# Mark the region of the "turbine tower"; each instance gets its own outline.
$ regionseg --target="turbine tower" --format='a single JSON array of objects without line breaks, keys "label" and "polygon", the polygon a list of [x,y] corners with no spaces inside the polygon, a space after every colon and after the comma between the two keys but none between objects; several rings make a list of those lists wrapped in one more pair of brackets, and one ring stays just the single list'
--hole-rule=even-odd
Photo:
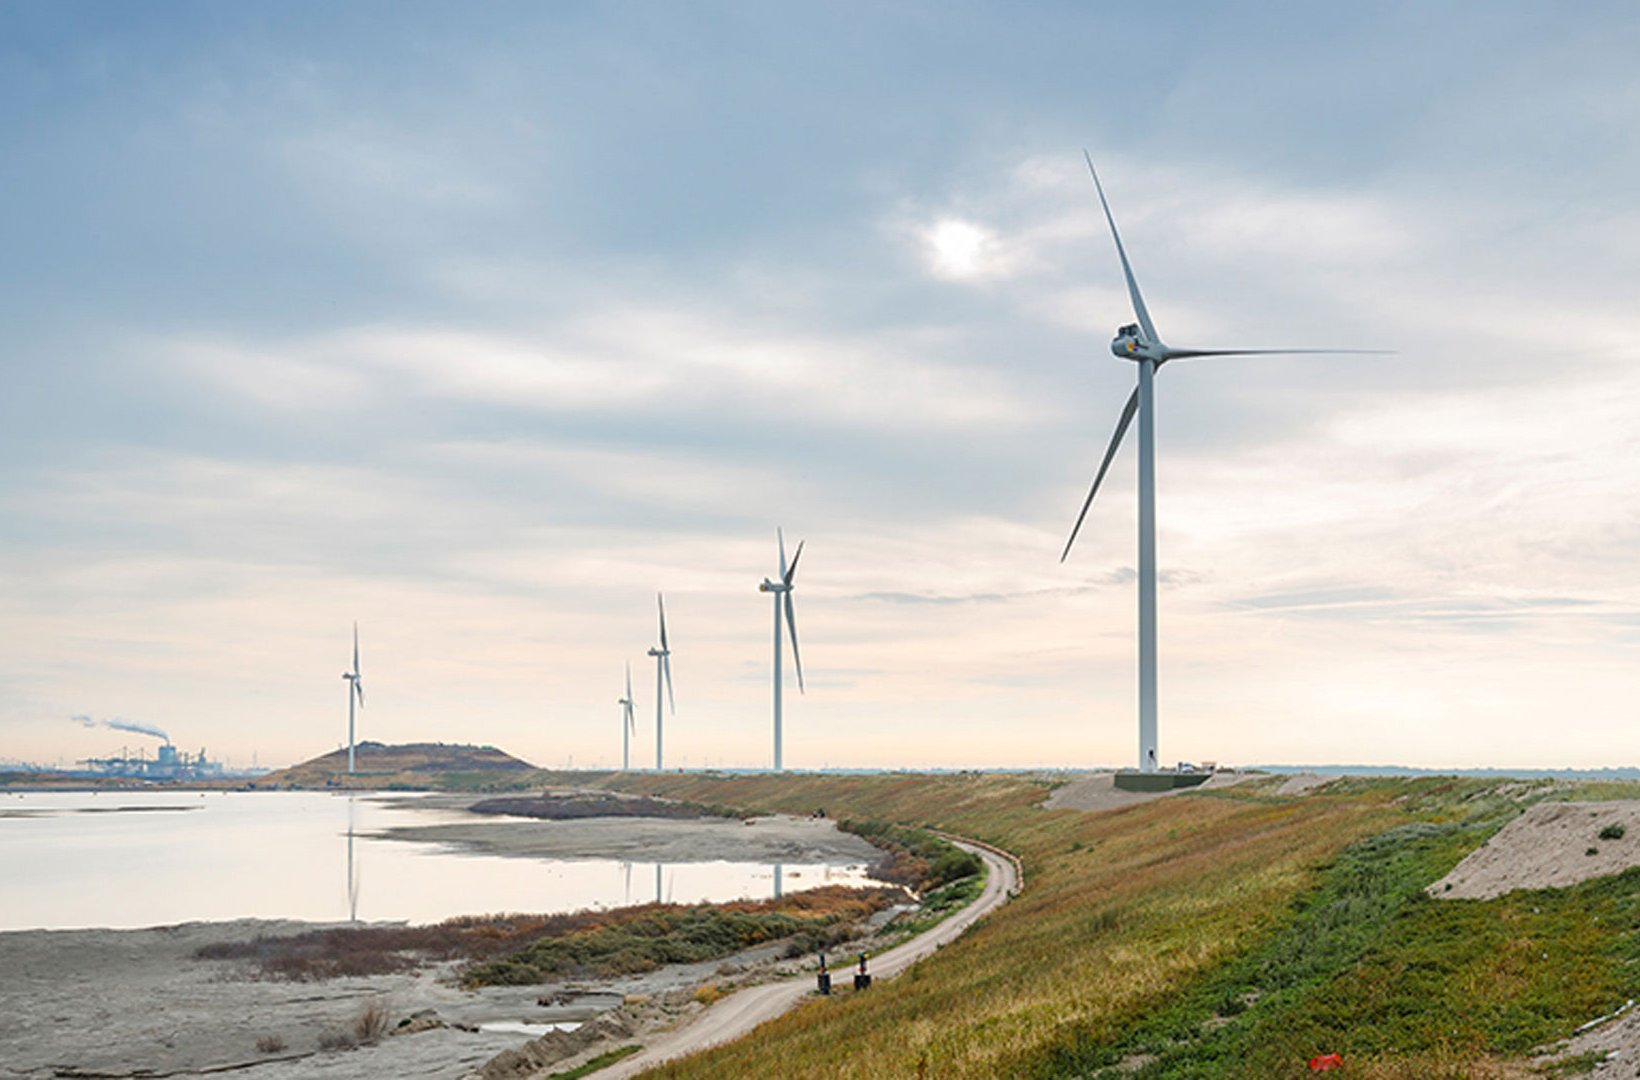
[{"label": "turbine tower", "polygon": [[628,663],[626,669],[626,695],[617,702],[622,708],[623,722],[622,727],[623,745],[622,771],[630,770],[630,740],[635,731],[635,702],[631,685],[630,664]]},{"label": "turbine tower", "polygon": [[1365,353],[1377,350],[1303,349],[1219,349],[1173,348],[1162,342],[1150,318],[1090,155],[1084,152],[1121,263],[1136,322],[1119,328],[1110,346],[1114,356],[1138,363],[1137,385],[1124,406],[1103,459],[1059,561],[1065,561],[1101,483],[1136,412],[1139,418],[1138,611],[1139,651],[1139,769],[1145,773],[1157,770],[1157,636],[1154,411],[1153,380],[1158,369],[1171,360],[1210,356],[1336,353]]},{"label": "turbine tower", "polygon": [[672,682],[670,672],[670,657],[664,612],[664,601],[661,594],[657,593],[660,645],[648,649],[648,655],[656,659],[657,667],[656,712],[656,771],[663,769],[663,722],[662,697],[663,681],[667,703],[675,716],[675,702],[672,696]]},{"label": "turbine tower", "polygon": [[362,708],[365,700],[360,673],[358,631],[357,622],[354,623],[353,667],[351,671],[344,672],[341,677],[349,683],[348,695],[349,705],[348,732],[348,774],[353,774],[355,770],[355,706]]},{"label": "turbine tower", "polygon": [[774,604],[773,652],[773,758],[775,771],[783,771],[782,720],[782,609],[790,637],[800,692],[804,690],[792,599],[793,581],[804,544],[801,540],[788,568],[786,558],[782,530],[776,528],[779,551],[779,580],[775,581],[765,578],[759,587],[759,591],[773,595]]}]

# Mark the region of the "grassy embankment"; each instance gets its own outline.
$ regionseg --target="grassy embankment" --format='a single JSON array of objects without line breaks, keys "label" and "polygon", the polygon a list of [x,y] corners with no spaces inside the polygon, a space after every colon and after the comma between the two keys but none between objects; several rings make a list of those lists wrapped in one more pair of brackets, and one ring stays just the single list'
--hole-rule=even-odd
[{"label": "grassy embankment", "polygon": [[[1101,814],[1038,810],[1046,785],[1010,776],[712,777],[672,775],[603,778],[606,785],[670,797],[800,813],[822,805],[834,814],[933,826],[995,843],[1022,856],[1029,884],[1023,895],[936,957],[867,994],[812,1001],[735,1044],[665,1067],[654,1075],[750,1078],[782,1069],[807,1075],[968,1076],[1299,1077],[1314,1053],[1341,1052],[1357,1077],[1418,1078],[1524,1075],[1518,1057],[1640,993],[1638,872],[1565,890],[1544,890],[1486,902],[1429,900],[1422,891],[1522,807],[1555,787],[1435,778],[1349,782],[1301,799],[1275,797],[1271,783],[1173,797]],[[1638,797],[1636,785],[1589,785],[1584,798]]]}]

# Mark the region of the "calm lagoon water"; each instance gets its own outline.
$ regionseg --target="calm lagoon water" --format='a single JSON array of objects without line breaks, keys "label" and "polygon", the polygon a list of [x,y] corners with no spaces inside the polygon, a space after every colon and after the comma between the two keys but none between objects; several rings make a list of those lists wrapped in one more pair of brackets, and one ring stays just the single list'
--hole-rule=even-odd
[{"label": "calm lagoon water", "polygon": [[718,862],[665,864],[594,860],[546,860],[471,854],[436,845],[375,838],[372,834],[391,826],[474,821],[467,812],[406,806],[404,793],[383,796],[278,792],[104,792],[92,793],[17,793],[0,795],[0,930],[139,927],[245,918],[430,922],[461,914],[565,911],[667,900],[683,903],[773,896],[779,879],[785,892],[832,883],[859,884],[869,881],[865,867]]}]

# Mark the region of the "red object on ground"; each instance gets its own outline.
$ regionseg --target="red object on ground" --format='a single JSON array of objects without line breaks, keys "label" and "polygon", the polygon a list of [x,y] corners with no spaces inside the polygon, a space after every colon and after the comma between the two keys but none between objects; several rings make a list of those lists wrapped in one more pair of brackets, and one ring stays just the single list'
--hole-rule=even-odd
[{"label": "red object on ground", "polygon": [[1343,1060],[1340,1054],[1331,1053],[1312,1057],[1309,1063],[1310,1072],[1317,1073],[1327,1071],[1337,1068],[1342,1068]]}]

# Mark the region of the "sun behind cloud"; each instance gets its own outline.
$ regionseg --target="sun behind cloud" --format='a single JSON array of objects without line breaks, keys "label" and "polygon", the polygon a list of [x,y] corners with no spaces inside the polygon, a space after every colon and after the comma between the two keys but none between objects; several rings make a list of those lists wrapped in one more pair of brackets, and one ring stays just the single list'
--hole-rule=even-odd
[{"label": "sun behind cloud", "polygon": [[924,230],[923,238],[928,250],[931,272],[942,279],[959,281],[978,280],[1000,276],[1007,270],[1007,261],[996,233],[983,226],[956,218],[944,218]]}]

